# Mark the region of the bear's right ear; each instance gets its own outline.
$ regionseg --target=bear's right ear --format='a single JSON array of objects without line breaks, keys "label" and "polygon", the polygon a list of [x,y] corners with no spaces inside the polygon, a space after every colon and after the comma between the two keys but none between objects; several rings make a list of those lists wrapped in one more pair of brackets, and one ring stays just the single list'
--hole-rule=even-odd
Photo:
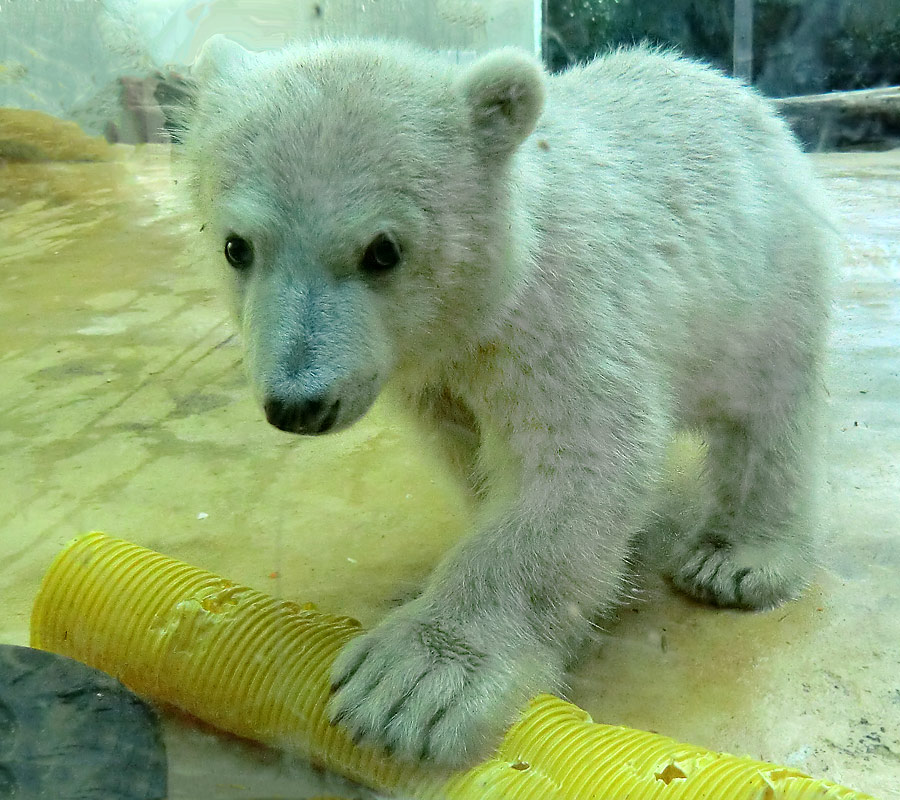
[{"label": "bear's right ear", "polygon": [[239,44],[221,34],[216,34],[209,38],[203,45],[195,60],[191,70],[191,77],[202,84],[232,74],[246,66],[252,57],[252,53],[244,48]]},{"label": "bear's right ear", "polygon": [[542,111],[545,97],[545,84],[544,71],[539,63],[522,51],[509,48],[491,53],[477,60],[463,75],[460,84],[469,112],[479,151],[490,157],[507,157],[532,132]]},{"label": "bear's right ear", "polygon": [[188,133],[198,122],[202,96],[207,98],[207,106],[214,103],[214,99],[222,96],[223,89],[228,83],[227,78],[245,69],[254,55],[223,35],[217,34],[206,40],[193,62],[189,75],[180,82],[177,94],[160,103],[165,119],[165,127],[173,142],[184,142]]}]

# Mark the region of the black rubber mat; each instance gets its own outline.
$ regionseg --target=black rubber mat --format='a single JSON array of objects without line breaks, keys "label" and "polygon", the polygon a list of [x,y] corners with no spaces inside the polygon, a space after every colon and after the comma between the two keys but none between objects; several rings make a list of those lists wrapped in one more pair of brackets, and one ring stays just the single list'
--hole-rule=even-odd
[{"label": "black rubber mat", "polygon": [[166,758],[156,715],[146,704],[114,678],[71,659],[31,648],[0,644],[0,800],[158,800],[165,798],[167,781]]}]

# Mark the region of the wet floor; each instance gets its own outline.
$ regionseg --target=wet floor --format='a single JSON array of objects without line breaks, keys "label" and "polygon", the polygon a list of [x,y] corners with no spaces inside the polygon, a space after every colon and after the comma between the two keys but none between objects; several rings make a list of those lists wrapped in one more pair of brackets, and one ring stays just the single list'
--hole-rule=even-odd
[{"label": "wet floor", "polygon": [[[0,164],[0,598],[0,643],[27,644],[30,607],[43,572],[58,549],[76,533],[99,528],[283,597],[350,614],[369,624],[416,592],[442,553],[463,533],[470,516],[462,494],[388,400],[344,434],[311,440],[285,435],[265,425],[241,374],[240,351],[214,276],[195,264],[188,243],[195,223],[181,213],[166,148],[118,149],[111,163]],[[599,720],[654,730],[697,744],[784,763],[890,800],[900,800],[900,257],[900,150],[894,153],[820,156],[816,160],[834,194],[846,243],[831,337],[828,484],[823,500],[830,536],[817,582],[801,600],[765,615],[707,609],[675,595],[654,578],[606,629],[603,644],[576,671],[570,696]],[[171,798],[304,798],[335,786],[292,760],[171,717],[167,720]],[[689,474],[690,454],[677,463]]]}]

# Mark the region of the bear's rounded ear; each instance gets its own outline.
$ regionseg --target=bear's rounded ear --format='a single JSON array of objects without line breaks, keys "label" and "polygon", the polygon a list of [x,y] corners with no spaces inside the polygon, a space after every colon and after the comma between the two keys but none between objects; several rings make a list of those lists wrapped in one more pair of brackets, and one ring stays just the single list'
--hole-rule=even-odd
[{"label": "bear's rounded ear", "polygon": [[250,61],[252,54],[239,44],[221,34],[215,34],[205,42],[197,56],[191,69],[191,77],[196,80],[205,83],[215,79],[225,77],[240,70]]},{"label": "bear's rounded ear", "polygon": [[469,110],[471,122],[479,150],[490,157],[507,156],[532,132],[542,111],[545,97],[545,79],[543,69],[539,63],[523,51],[509,48],[496,51],[481,58],[466,70],[461,79],[461,89]]}]

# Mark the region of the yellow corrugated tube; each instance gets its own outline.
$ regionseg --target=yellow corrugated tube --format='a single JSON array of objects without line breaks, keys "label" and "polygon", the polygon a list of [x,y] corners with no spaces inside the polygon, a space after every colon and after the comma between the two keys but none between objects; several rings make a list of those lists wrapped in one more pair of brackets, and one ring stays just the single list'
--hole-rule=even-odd
[{"label": "yellow corrugated tube", "polygon": [[536,697],[506,735],[493,757],[466,771],[454,772],[396,761],[374,748],[354,745],[345,731],[329,723],[324,712],[329,693],[329,667],[341,646],[360,631],[359,622],[275,598],[130,543],[93,532],[75,539],[58,555],[42,581],[31,620],[31,645],[75,658],[115,676],[139,694],[179,708],[221,729],[293,752],[385,794],[419,800],[834,800],[874,800],[869,796],[784,767],[689,746],[655,734],[592,722],[587,712],[549,694]]}]

